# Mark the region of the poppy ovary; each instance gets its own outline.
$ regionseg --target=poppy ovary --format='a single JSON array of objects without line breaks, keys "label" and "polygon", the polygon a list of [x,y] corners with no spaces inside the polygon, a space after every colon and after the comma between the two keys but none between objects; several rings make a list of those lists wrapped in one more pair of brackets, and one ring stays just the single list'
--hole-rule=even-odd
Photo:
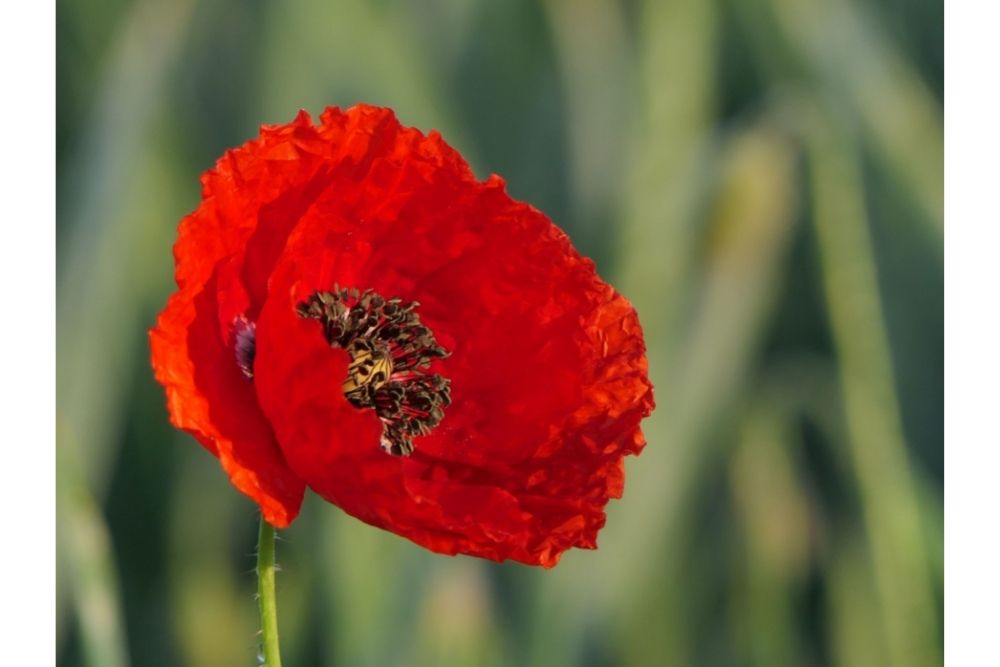
[{"label": "poppy ovary", "polygon": [[358,409],[373,408],[384,426],[379,446],[392,455],[408,456],[414,449],[413,438],[429,434],[444,418],[444,409],[451,403],[449,379],[427,372],[433,360],[448,357],[448,351],[438,345],[432,331],[421,323],[416,311],[419,302],[405,302],[397,297],[387,299],[372,290],[344,289],[335,286],[332,291],[316,291],[296,308],[300,317],[318,320],[323,326],[323,335],[330,346],[344,349],[351,357],[347,375],[341,387],[348,402]]},{"label": "poppy ovary", "polygon": [[392,357],[388,345],[377,339],[373,341],[367,338],[356,338],[348,344],[347,351],[351,357],[347,376],[341,388],[349,401],[357,407],[364,407],[369,394],[373,394],[388,383],[393,371]]}]

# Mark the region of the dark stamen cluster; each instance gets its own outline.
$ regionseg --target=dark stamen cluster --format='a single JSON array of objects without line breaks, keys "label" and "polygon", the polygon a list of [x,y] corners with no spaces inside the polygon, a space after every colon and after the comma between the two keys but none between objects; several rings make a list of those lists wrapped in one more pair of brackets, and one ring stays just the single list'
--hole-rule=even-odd
[{"label": "dark stamen cluster", "polygon": [[357,408],[373,407],[383,423],[382,448],[395,455],[409,455],[414,449],[413,438],[428,433],[442,421],[444,408],[450,404],[450,381],[437,374],[425,373],[433,360],[448,357],[448,352],[438,345],[432,332],[421,323],[416,312],[418,302],[404,302],[398,298],[386,299],[371,290],[343,289],[335,287],[333,291],[317,291],[297,307],[299,315],[322,322],[324,337],[331,346],[345,349],[352,356],[347,377],[342,387],[347,400]]}]

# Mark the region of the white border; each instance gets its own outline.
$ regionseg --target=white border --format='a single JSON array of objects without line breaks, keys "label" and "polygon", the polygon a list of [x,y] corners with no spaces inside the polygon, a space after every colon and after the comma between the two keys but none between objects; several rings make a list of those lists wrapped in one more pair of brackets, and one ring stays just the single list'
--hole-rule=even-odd
[{"label": "white border", "polygon": [[42,1],[9,6],[0,25],[0,80],[3,92],[0,115],[3,138],[0,154],[0,193],[2,197],[0,261],[0,349],[3,358],[0,373],[3,463],[0,467],[0,503],[3,525],[0,571],[4,573],[3,603],[0,607],[0,627],[6,628],[3,653],[6,664],[55,664],[55,110],[55,3]]},{"label": "white border", "polygon": [[997,351],[1000,341],[1000,108],[996,69],[1000,61],[997,32],[1000,16],[996,3],[952,1],[945,4],[946,107],[945,112],[946,277],[945,462],[945,650],[946,662],[955,665],[994,664],[997,660],[998,604],[1000,600],[1000,522],[996,516],[1000,506],[1000,430],[997,419],[1000,409],[1000,368]]}]

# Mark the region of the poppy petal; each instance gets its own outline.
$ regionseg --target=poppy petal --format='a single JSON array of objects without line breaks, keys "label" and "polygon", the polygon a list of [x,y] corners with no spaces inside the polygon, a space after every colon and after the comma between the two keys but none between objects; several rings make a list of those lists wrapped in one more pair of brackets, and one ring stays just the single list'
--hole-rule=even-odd
[{"label": "poppy petal", "polygon": [[[262,128],[261,137],[228,154],[205,176],[203,205],[182,224],[175,252],[179,288],[153,333],[154,360],[175,423],[191,431],[221,459],[237,485],[272,513],[304,483],[350,514],[436,551],[552,566],[569,547],[594,548],[608,500],[622,495],[625,457],[645,446],[639,423],[654,408],[641,328],[633,307],[597,276],[592,262],[578,255],[567,237],[540,211],[510,198],[501,179],[476,180],[464,159],[437,135],[400,126],[391,110],[360,104],[344,112],[327,108],[316,127],[304,112],[288,125]],[[352,356],[325,337],[323,324],[298,314],[299,305],[316,293],[342,288],[370,289],[383,297],[415,302],[420,321],[450,354],[425,370],[449,380],[451,401],[440,424],[416,437],[411,457],[391,456],[379,446],[385,425],[373,408],[357,407],[343,393]],[[246,348],[245,330],[232,327],[235,321],[255,324],[253,380],[248,383],[232,350]]]},{"label": "poppy petal", "polygon": [[[622,494],[622,456],[640,451],[644,443],[637,424],[653,409],[641,329],[632,306],[597,277],[591,262],[577,255],[566,236],[539,211],[509,199],[499,178],[477,183],[464,164],[433,160],[443,143],[437,136],[415,138],[395,128],[383,138],[382,147],[401,138],[406,148],[370,161],[371,172],[352,174],[362,185],[335,182],[315,201],[290,236],[278,267],[270,277],[271,293],[259,331],[260,363],[269,370],[257,380],[258,394],[292,468],[316,491],[354,516],[405,536],[433,550],[550,565],[570,546],[594,547],[607,500]],[[364,444],[335,433],[338,423],[359,412],[345,400],[339,388],[346,374],[347,354],[327,347],[317,324],[297,317],[295,303],[335,284],[372,289],[385,296],[420,301],[420,317],[452,354],[433,368],[452,380],[452,403],[441,426],[423,438],[411,459],[390,458],[377,447],[378,423],[370,413]],[[300,381],[323,400],[288,400],[289,390]],[[326,370],[297,379],[308,352],[312,367]],[[321,422],[324,412],[338,417],[307,433],[301,425]],[[277,347],[287,359],[282,365],[271,361]],[[339,367],[317,360],[339,356]]]}]

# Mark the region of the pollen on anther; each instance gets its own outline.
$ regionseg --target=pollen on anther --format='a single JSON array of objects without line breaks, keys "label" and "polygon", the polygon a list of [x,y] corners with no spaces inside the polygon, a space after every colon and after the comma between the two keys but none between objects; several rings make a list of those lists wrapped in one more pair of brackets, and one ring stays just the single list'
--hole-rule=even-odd
[{"label": "pollen on anther", "polygon": [[343,381],[342,390],[349,403],[360,409],[373,408],[382,422],[383,430],[380,446],[392,455],[409,455],[414,450],[414,438],[430,433],[444,418],[444,410],[450,403],[450,381],[440,375],[426,373],[433,360],[448,357],[448,352],[438,345],[432,332],[421,323],[416,311],[419,304],[395,298],[386,299],[373,291],[346,290],[335,287],[333,291],[318,291],[297,306],[300,317],[321,321],[323,334],[330,346],[345,349],[351,356],[348,375]]}]

